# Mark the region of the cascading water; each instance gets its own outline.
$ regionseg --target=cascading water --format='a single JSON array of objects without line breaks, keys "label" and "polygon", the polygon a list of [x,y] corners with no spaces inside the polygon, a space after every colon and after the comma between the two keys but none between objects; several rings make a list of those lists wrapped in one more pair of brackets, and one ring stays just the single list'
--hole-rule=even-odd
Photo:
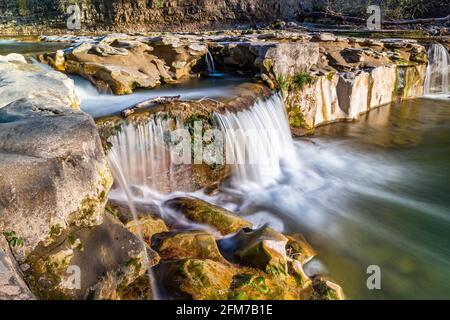
[{"label": "cascading water", "polygon": [[128,185],[133,189],[139,188],[142,191],[149,190],[153,190],[161,192],[170,192],[174,183],[172,155],[170,149],[167,138],[170,139],[170,130],[176,128],[177,124],[160,118],[153,118],[150,122],[135,124],[130,123],[123,126],[120,132],[113,136],[110,140],[112,147],[109,153],[110,158],[114,158],[120,167]]},{"label": "cascading water", "polygon": [[217,72],[216,66],[213,55],[212,54],[210,51],[208,51],[205,58],[208,70],[208,75],[209,77],[218,78],[224,77],[224,74],[222,73]]},{"label": "cascading water", "polygon": [[432,44],[428,51],[429,64],[426,71],[425,90],[425,95],[436,94],[446,94],[450,93],[449,85],[450,65],[450,55],[446,48],[441,44]]},{"label": "cascading water", "polygon": [[214,59],[210,51],[208,51],[206,55],[206,61],[208,69],[209,74],[216,74],[216,69]]},{"label": "cascading water", "polygon": [[291,134],[281,95],[277,94],[265,101],[261,100],[249,109],[236,113],[215,114],[225,135],[226,145],[226,163],[234,166],[233,178],[231,182],[233,186],[242,186],[248,184],[254,187],[264,187],[276,181],[282,173],[283,163],[289,167],[295,167],[297,163]]}]

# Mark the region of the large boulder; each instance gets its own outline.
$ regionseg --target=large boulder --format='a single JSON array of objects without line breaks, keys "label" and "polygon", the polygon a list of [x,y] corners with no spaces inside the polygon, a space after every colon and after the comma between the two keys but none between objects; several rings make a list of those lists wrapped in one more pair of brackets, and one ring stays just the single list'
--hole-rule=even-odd
[{"label": "large boulder", "polygon": [[[13,248],[17,259],[22,262],[40,243],[51,244],[54,240],[55,230],[65,229],[72,225],[89,227],[101,224],[108,193],[112,183],[112,178],[93,119],[87,114],[70,108],[77,108],[72,91],[67,86],[69,82],[66,76],[54,72],[47,74],[25,63],[0,63],[2,73],[0,84],[0,230],[15,233],[21,245]],[[39,87],[33,89],[33,83]]]},{"label": "large boulder", "polygon": [[[146,274],[147,270],[159,262],[159,256],[142,242],[138,237],[131,232],[111,214],[107,213],[102,224],[92,228],[83,228],[73,227],[61,232],[54,243],[48,246],[42,245],[28,258],[27,262],[30,266],[26,274],[28,281],[40,298],[51,299],[121,299],[121,294],[128,286],[133,284],[140,277]],[[79,279],[73,277],[78,273]]]}]

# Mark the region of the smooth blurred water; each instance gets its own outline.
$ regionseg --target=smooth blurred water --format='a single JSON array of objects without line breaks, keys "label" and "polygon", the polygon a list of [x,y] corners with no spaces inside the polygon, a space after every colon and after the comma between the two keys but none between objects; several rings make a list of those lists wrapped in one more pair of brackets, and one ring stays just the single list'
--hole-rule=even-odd
[{"label": "smooth blurred water", "polygon": [[78,76],[69,75],[75,82],[75,90],[77,95],[81,101],[81,108],[96,118],[119,113],[123,110],[144,101],[153,99],[162,96],[175,96],[180,95],[182,99],[190,100],[191,99],[198,99],[209,98],[211,99],[223,97],[230,95],[237,85],[245,82],[252,81],[251,79],[229,75],[221,78],[195,78],[179,84],[163,85],[153,89],[143,89],[137,90],[131,95],[116,96],[111,93],[99,93],[95,87],[88,81]]},{"label": "smooth blurred water", "polygon": [[0,55],[5,55],[11,53],[17,53],[27,55],[34,55],[42,53],[53,52],[57,50],[66,48],[71,44],[67,43],[45,42],[35,42],[19,41],[12,39],[0,39]]},{"label": "smooth blurred water", "polygon": [[[269,223],[279,231],[290,232],[302,232],[319,252],[319,256],[331,274],[343,287],[348,297],[352,299],[363,299],[450,298],[450,100],[418,99],[390,105],[374,110],[355,123],[339,123],[319,128],[315,137],[296,140],[295,145],[301,170],[291,170],[287,166],[278,183],[268,188],[248,189],[243,185],[240,190],[234,190],[209,199],[242,214],[250,214],[246,217],[258,224]],[[367,269],[371,264],[381,267],[382,289],[373,291],[366,289]]]}]

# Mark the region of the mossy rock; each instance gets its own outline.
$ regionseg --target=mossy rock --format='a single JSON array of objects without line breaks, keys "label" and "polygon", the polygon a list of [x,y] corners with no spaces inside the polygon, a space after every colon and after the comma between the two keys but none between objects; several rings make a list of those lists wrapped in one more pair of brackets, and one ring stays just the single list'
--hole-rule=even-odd
[{"label": "mossy rock", "polygon": [[153,235],[169,231],[169,230],[165,222],[159,217],[160,213],[159,208],[155,205],[148,204],[136,205],[135,207],[138,218],[138,221],[135,220],[128,204],[123,203],[112,200],[109,200],[106,207],[106,211],[122,222],[130,232],[134,233],[135,235],[142,236],[150,246]]},{"label": "mossy rock", "polygon": [[184,214],[189,219],[197,223],[204,224],[211,226],[218,230],[223,235],[227,235],[235,233],[244,228],[252,227],[251,223],[241,218],[229,211],[201,200],[193,198],[177,198],[171,200],[166,203],[167,206]]},{"label": "mossy rock", "polygon": [[213,260],[186,259],[182,260],[167,262],[164,267],[164,273],[163,277],[166,289],[171,298],[190,298],[196,300],[226,300],[228,297],[228,292],[232,282],[236,270],[232,267]]},{"label": "mossy rock", "polygon": [[138,278],[133,282],[129,285],[119,291],[118,294],[120,300],[131,300],[135,301],[140,300],[153,300],[153,295],[152,288],[148,274],[144,274]]},{"label": "mossy rock", "polygon": [[287,235],[288,241],[287,245],[287,249],[289,257],[298,261],[303,265],[309,261],[318,254],[316,252],[306,240],[303,235],[299,234],[295,234],[291,235]]},{"label": "mossy rock", "polygon": [[242,262],[260,269],[270,274],[279,275],[287,275],[287,262],[286,245],[288,240],[285,236],[266,226],[256,230],[245,229],[241,231],[233,237],[222,241],[219,243],[224,247],[228,247],[233,253]]},{"label": "mossy rock", "polygon": [[317,276],[313,278],[313,291],[312,300],[344,300],[345,298],[342,288],[338,285],[331,279],[327,277],[323,276]]},{"label": "mossy rock", "polygon": [[155,235],[152,242],[152,248],[158,252],[161,258],[165,260],[190,259],[209,259],[219,261],[225,261],[218,248],[214,236],[206,232],[200,231],[185,231],[181,232],[168,232]]}]

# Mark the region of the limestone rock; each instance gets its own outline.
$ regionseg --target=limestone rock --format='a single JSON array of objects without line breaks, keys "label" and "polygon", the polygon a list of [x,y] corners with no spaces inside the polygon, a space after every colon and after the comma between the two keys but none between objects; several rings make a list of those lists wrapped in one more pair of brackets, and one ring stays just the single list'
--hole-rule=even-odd
[{"label": "limestone rock", "polygon": [[137,88],[153,88],[163,83],[174,83],[188,77],[194,65],[207,53],[208,49],[206,45],[177,37],[171,37],[167,36],[151,38],[137,37],[118,34],[114,34],[106,36],[94,43],[83,43],[65,51],[64,58],[59,58],[54,54],[43,55],[42,60],[47,62],[55,68],[71,74],[77,74],[87,79],[102,90],[109,89],[119,95],[132,93]]},{"label": "limestone rock", "polygon": [[219,231],[223,235],[227,235],[235,233],[244,228],[252,227],[251,223],[224,209],[210,204],[199,199],[189,198],[177,198],[171,200],[166,203],[167,206],[184,214],[189,219],[197,223],[205,224],[213,227]]},{"label": "limestone rock", "polygon": [[[22,247],[13,248],[16,258],[20,261],[24,260],[37,246],[41,242],[48,244],[53,242],[54,231],[66,228],[71,225],[84,226],[94,226],[101,223],[107,196],[112,182],[112,178],[94,122],[86,113],[69,109],[71,99],[64,93],[69,91],[64,83],[66,77],[60,73],[42,74],[42,70],[26,65],[11,66],[6,63],[7,71],[2,74],[0,121],[0,229],[9,232],[13,232],[24,242]],[[31,87],[27,81],[39,83],[38,88],[27,91]],[[5,68],[5,64],[0,63],[0,68]],[[42,92],[33,91],[40,87]]]},{"label": "limestone rock", "polygon": [[35,298],[23,279],[22,273],[11,252],[8,244],[3,236],[4,235],[0,235],[0,300],[34,300]]},{"label": "limestone rock", "polygon": [[14,63],[0,61],[0,72],[2,76],[0,79],[0,109],[14,101],[25,98],[33,99],[34,104],[38,106],[69,107],[75,110],[79,110],[79,101],[75,93],[73,81],[63,74],[55,71],[47,71],[36,65],[29,64],[23,62],[24,58],[19,55],[13,55],[18,57],[13,61],[23,61]]}]

